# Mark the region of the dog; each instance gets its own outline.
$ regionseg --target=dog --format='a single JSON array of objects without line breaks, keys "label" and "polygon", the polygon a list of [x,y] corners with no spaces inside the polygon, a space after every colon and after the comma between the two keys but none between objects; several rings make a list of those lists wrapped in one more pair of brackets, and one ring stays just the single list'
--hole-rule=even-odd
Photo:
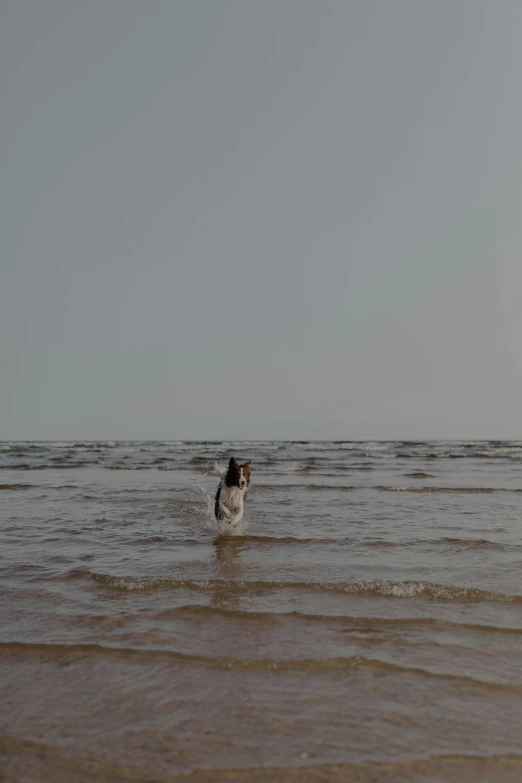
[{"label": "dog", "polygon": [[218,521],[227,521],[231,526],[236,527],[243,517],[245,505],[245,497],[250,485],[250,468],[251,460],[240,465],[235,458],[231,457],[226,474],[218,487],[215,498],[215,516]]}]

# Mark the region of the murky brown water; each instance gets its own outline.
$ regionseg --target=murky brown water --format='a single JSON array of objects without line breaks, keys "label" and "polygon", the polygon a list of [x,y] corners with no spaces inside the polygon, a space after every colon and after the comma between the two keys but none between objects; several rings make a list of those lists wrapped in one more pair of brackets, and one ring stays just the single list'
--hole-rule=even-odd
[{"label": "murky brown water", "polygon": [[[522,443],[197,443],[0,444],[0,780],[28,783],[102,781],[515,781],[522,781]],[[254,461],[246,518],[234,536],[225,525],[220,532],[206,510],[218,480],[211,472],[215,457],[222,461],[230,454]]]}]

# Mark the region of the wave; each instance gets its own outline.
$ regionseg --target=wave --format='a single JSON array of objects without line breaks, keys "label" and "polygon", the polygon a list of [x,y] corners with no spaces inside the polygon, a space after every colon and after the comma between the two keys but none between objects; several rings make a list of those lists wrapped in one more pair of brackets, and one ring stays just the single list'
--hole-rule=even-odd
[{"label": "wave", "polygon": [[234,658],[227,656],[206,656],[161,648],[119,647],[85,643],[54,643],[9,641],[0,643],[0,655],[17,655],[25,654],[41,656],[49,660],[59,658],[77,656],[84,657],[109,657],[151,660],[159,659],[212,669],[247,671],[286,671],[305,670],[310,671],[367,669],[391,673],[416,675],[432,679],[464,683],[492,690],[517,694],[522,693],[522,685],[512,685],[476,679],[470,676],[439,672],[418,666],[403,665],[361,655],[326,658]]},{"label": "wave", "polygon": [[305,612],[294,610],[286,612],[277,612],[234,609],[220,606],[197,604],[187,604],[158,613],[158,617],[172,616],[203,619],[214,617],[244,621],[253,620],[257,622],[264,622],[268,625],[279,624],[286,619],[303,621],[310,624],[329,625],[334,624],[366,629],[373,629],[432,628],[438,631],[446,629],[475,633],[510,635],[518,636],[522,635],[522,628],[499,626],[427,617],[406,617],[390,618],[370,616],[338,615]]},{"label": "wave", "polygon": [[[88,572],[93,580],[107,588],[128,591],[163,590],[182,590],[205,591],[227,590],[241,592],[257,592],[269,590],[302,590],[355,595],[363,597],[378,597],[408,599],[423,598],[430,600],[457,602],[522,602],[522,595],[510,595],[468,587],[461,587],[429,582],[403,581],[394,582],[385,580],[346,582],[305,582],[256,580],[250,581],[223,579],[173,579],[166,577],[150,577],[118,576],[93,572]],[[79,571],[78,575],[85,575],[84,571]]]},{"label": "wave", "polygon": [[133,464],[121,465],[117,464],[111,465],[104,464],[103,467],[109,470],[132,470],[136,471],[141,470],[149,470],[153,466],[147,465],[138,464],[132,465]]},{"label": "wave", "polygon": [[433,543],[449,544],[453,547],[459,547],[469,549],[493,549],[513,551],[520,549],[520,544],[515,545],[509,544],[505,544],[485,539],[465,538],[443,537],[442,538],[433,540]]},{"label": "wave", "polygon": [[201,470],[197,466],[191,465],[193,466],[185,465],[158,465],[157,468],[158,471],[190,471]]},{"label": "wave", "polygon": [[473,538],[443,537],[438,538],[424,538],[400,540],[393,541],[384,539],[365,540],[361,541],[356,539],[328,539],[332,543],[337,543],[341,544],[354,542],[358,547],[373,548],[407,548],[417,546],[421,547],[430,546],[446,546],[450,545],[453,550],[460,548],[469,549],[492,549],[509,551],[511,552],[520,550],[522,544],[505,544],[485,539]]},{"label": "wave", "polygon": [[[499,491],[510,491],[489,487],[451,487],[429,486],[416,487],[392,486],[379,485],[374,488],[384,492],[399,492],[422,493],[447,493],[490,494]],[[519,491],[515,489],[511,491]]]},{"label": "wave", "polygon": [[[419,470],[406,475],[413,479],[432,478],[426,469],[426,460],[472,459],[481,461],[502,460],[515,464],[522,461],[522,441],[282,441],[135,441],[21,442],[0,442],[0,468],[15,470],[34,470],[80,468],[97,464],[109,470],[182,470],[206,472],[212,460],[234,453],[248,454],[263,473],[270,475],[323,476],[328,468],[332,475],[342,476],[351,471],[370,471],[395,460],[420,460]],[[408,491],[461,491],[494,492],[493,488],[429,489],[419,487]],[[328,489],[327,485],[313,485],[313,489]]]},{"label": "wave", "polygon": [[[442,537],[436,538],[398,540],[392,541],[384,539],[377,539],[360,541],[353,539],[357,547],[374,548],[401,548],[433,546],[450,546],[453,552],[459,549],[481,549],[507,551],[511,552],[521,550],[522,544],[505,544],[486,539],[474,538]],[[336,543],[343,544],[349,542],[342,539],[330,539],[330,543]]]},{"label": "wave", "polygon": [[80,468],[93,463],[84,462],[79,463],[60,463],[59,465],[55,464],[26,463],[8,464],[0,465],[0,469],[19,470],[42,470],[49,469],[60,470],[70,468]]},{"label": "wave", "polygon": [[[512,552],[521,550],[522,544],[505,544],[481,538],[468,538],[448,537],[390,540],[379,538],[361,540],[354,536],[334,537],[307,537],[248,534],[239,532],[231,536],[228,529],[224,535],[214,538],[214,543],[225,540],[235,547],[245,547],[251,545],[264,545],[273,547],[290,545],[303,546],[332,546],[336,547],[350,545],[362,549],[382,549],[436,546],[469,549],[499,550]],[[181,547],[209,547],[209,538],[198,538],[180,537],[170,533],[131,538],[128,542],[128,546],[139,546],[148,544],[165,543]],[[89,524],[115,525],[114,521],[106,517],[93,517]],[[72,579],[85,575],[85,571],[77,568],[60,578]],[[142,577],[117,577],[108,575],[107,578],[136,580]],[[308,584],[311,588],[316,583],[304,583],[284,582],[288,586]],[[158,584],[163,584],[163,580],[159,579]],[[284,583],[274,582],[274,586]],[[105,578],[102,574],[95,577]]]},{"label": "wave", "polygon": [[0,490],[12,490],[29,489],[34,487],[38,485],[35,485],[23,483],[13,483],[11,484],[0,484]]},{"label": "wave", "polygon": [[[273,491],[293,489],[316,491],[352,491],[356,489],[360,489],[365,487],[358,487],[351,485],[318,484],[304,483],[284,483],[273,484],[259,483],[255,482],[255,488],[258,489]],[[331,475],[338,477],[335,473]]]},{"label": "wave", "polygon": [[[188,772],[169,772],[167,778],[164,773],[152,770],[150,764],[147,768],[133,765],[131,778],[138,783],[184,783],[245,783],[295,783],[327,781],[331,783],[345,783],[349,780],[361,783],[372,783],[376,781],[419,780],[474,781],[485,780],[484,775],[489,775],[488,780],[515,780],[522,770],[522,754],[508,753],[482,755],[470,752],[460,754],[436,754],[381,761],[337,761],[333,763],[300,763],[289,766],[262,765],[252,766],[213,767],[208,765]],[[32,757],[33,761],[44,760],[46,776],[52,770],[55,779],[64,779],[64,773],[71,779],[78,774],[92,776],[94,771],[97,780],[129,779],[129,767],[105,760],[98,755],[79,753],[67,746],[23,738],[12,734],[0,734],[0,752],[5,756],[17,759]],[[308,759],[308,754],[302,753],[301,759]]]},{"label": "wave", "polygon": [[351,544],[357,540],[353,537],[334,538],[318,537],[306,537],[284,536],[245,535],[240,534],[233,537],[234,544],[239,544],[244,542],[246,544],[253,543],[277,545],[284,544],[338,545],[343,544]]}]

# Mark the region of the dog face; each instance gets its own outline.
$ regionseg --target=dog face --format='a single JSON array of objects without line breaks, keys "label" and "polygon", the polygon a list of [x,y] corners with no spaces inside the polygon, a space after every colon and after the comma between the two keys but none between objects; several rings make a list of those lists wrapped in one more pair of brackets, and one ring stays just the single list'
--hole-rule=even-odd
[{"label": "dog face", "polygon": [[250,484],[250,461],[240,464],[238,463],[236,459],[232,457],[229,462],[227,473],[225,479],[226,485],[230,487],[235,486],[242,490],[247,490]]}]

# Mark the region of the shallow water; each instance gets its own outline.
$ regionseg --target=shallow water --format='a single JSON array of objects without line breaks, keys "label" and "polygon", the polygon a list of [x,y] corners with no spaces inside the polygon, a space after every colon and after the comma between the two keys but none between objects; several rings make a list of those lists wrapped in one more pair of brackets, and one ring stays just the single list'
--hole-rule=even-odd
[{"label": "shallow water", "polygon": [[[0,444],[0,779],[24,782],[63,781],[521,781],[522,773],[522,442],[304,443],[61,442]],[[224,523],[219,530],[207,510],[217,483],[214,460],[224,464],[230,454],[252,461],[252,481],[245,518],[235,533]]]}]

